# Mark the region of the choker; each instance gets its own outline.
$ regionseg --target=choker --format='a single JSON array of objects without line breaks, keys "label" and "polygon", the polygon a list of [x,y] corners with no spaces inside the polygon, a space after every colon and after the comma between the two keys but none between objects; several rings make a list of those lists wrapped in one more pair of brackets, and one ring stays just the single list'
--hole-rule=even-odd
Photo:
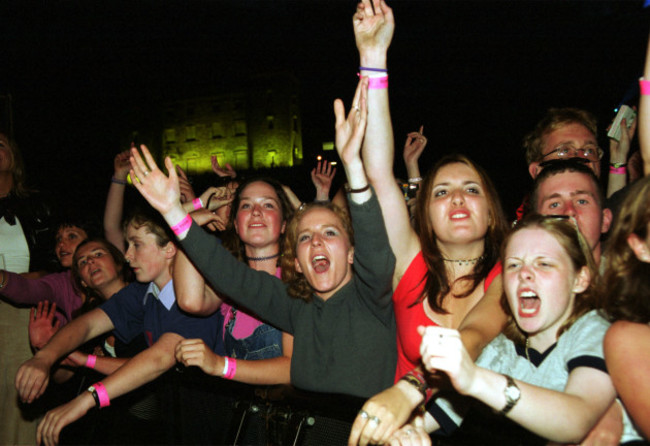
[{"label": "choker", "polygon": [[275,254],[270,256],[262,257],[247,257],[246,255],[246,259],[250,261],[263,261],[273,259],[278,257],[281,255],[279,252]]},{"label": "choker", "polygon": [[443,258],[444,262],[451,262],[456,263],[460,265],[464,265],[475,264],[479,261],[483,259],[484,259],[485,255],[481,255],[481,256],[471,259],[458,259],[460,260]]}]

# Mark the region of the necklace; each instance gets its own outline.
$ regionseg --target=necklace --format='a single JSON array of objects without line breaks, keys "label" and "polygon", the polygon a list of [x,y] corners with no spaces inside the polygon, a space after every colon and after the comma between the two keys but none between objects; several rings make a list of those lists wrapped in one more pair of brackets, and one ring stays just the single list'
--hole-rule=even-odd
[{"label": "necklace", "polygon": [[486,255],[481,255],[481,256],[471,259],[448,259],[443,257],[444,262],[451,262],[456,263],[460,265],[464,265],[475,264],[479,261],[483,259]]},{"label": "necklace", "polygon": [[280,256],[281,255],[279,252],[275,254],[270,256],[262,257],[246,257],[247,260],[256,261],[264,261],[276,258]]}]

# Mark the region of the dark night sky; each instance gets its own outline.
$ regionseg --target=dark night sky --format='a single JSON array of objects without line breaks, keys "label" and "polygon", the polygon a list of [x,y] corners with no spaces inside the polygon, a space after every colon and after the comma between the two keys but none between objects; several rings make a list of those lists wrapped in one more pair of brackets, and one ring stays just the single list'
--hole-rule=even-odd
[{"label": "dark night sky", "polygon": [[[124,1],[99,2],[43,1],[3,1],[0,10],[0,94],[11,93],[14,104],[15,135],[25,155],[29,176],[40,188],[101,206],[112,170],[112,160],[126,131],[137,127],[137,112],[159,101],[223,91],[258,71],[290,70],[300,79],[305,162],[311,166],[310,153],[324,141],[333,139],[332,99],[341,96],[348,105],[356,83],[357,55],[350,21],[357,2],[349,0]],[[648,33],[648,12],[642,9],[642,1],[391,1],[398,25],[389,56],[391,101],[397,150],[401,149],[405,134],[423,124],[430,141],[422,160],[423,170],[444,153],[456,151],[469,154],[488,169],[509,209],[529,185],[519,141],[549,106],[579,106],[595,112],[603,129],[617,106],[641,72]],[[397,176],[405,175],[398,162]]]}]

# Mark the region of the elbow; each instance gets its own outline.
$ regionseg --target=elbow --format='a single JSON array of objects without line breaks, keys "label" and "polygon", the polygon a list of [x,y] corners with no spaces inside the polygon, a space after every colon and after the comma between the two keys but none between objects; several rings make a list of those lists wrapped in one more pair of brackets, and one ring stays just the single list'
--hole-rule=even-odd
[{"label": "elbow", "polygon": [[198,299],[188,293],[181,292],[177,292],[176,297],[177,302],[179,307],[184,311],[191,314],[197,314],[201,313],[202,309],[202,302]]}]

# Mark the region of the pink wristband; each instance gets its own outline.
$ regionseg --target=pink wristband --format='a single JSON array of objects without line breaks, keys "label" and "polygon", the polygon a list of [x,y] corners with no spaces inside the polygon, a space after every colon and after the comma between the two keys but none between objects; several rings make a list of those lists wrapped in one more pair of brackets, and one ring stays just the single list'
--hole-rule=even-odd
[{"label": "pink wristband", "polygon": [[199,196],[199,198],[195,198],[192,202],[195,211],[196,210],[203,208],[203,204],[200,198]]},{"label": "pink wristband", "polygon": [[388,88],[388,76],[383,76],[385,77],[369,77],[369,83],[368,88],[371,89],[384,89]]},{"label": "pink wristband", "polygon": [[640,94],[643,95],[650,95],[650,80],[647,80],[643,78],[639,78]]},{"label": "pink wristband", "polygon": [[100,408],[106,407],[110,406],[110,400],[107,392],[104,386],[101,382],[97,382],[92,386],[94,387],[99,399],[100,404]]},{"label": "pink wristband", "polygon": [[179,235],[183,233],[189,229],[191,227],[192,221],[192,220],[188,213],[180,222],[175,225],[171,227],[172,232],[177,235]]},{"label": "pink wristband", "polygon": [[225,379],[233,379],[236,373],[236,359],[232,358],[228,358],[228,369],[224,376]]},{"label": "pink wristband", "polygon": [[620,167],[616,168],[617,167],[610,166],[609,172],[612,174],[618,174],[625,175],[627,172],[627,170],[625,166]]},{"label": "pink wristband", "polygon": [[96,363],[97,357],[98,356],[90,354],[92,355],[88,355],[85,365],[86,368],[94,369]]}]

